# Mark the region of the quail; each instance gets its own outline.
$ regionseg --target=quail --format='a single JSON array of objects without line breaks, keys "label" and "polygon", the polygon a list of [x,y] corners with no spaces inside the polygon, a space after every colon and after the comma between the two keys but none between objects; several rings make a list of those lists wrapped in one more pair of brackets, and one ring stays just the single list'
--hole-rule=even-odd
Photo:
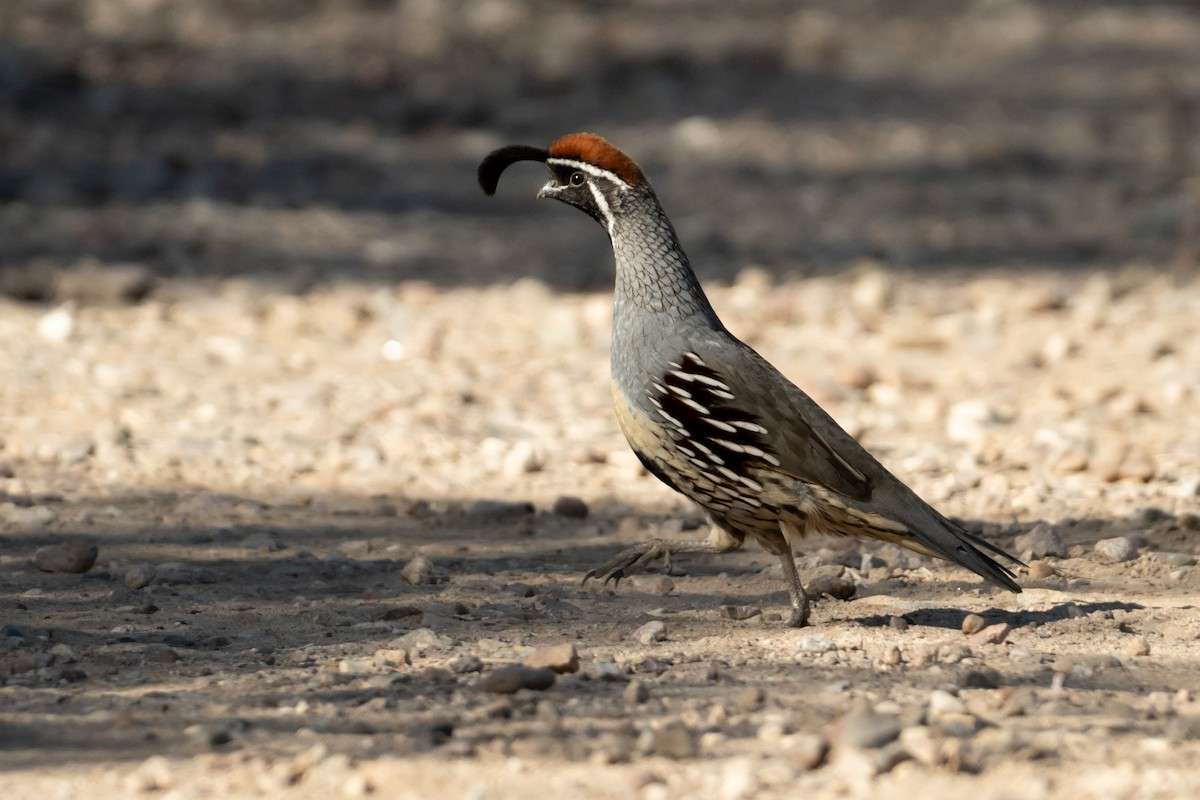
[{"label": "quail", "polygon": [[992,558],[993,554],[1021,566],[1017,559],[946,518],[895,477],[806,394],[723,326],[706,296],[650,183],[632,159],[595,134],[578,133],[557,138],[547,149],[515,144],[490,153],[478,167],[478,181],[486,194],[494,195],[502,172],[513,163],[528,160],[546,163],[550,177],[536,196],[556,199],[583,211],[606,228],[614,253],[616,268],[610,383],[619,426],[647,471],[702,507],[711,525],[707,539],[696,541],[651,540],[629,547],[586,576],[615,580],[678,553],[725,553],[739,549],[749,537],[780,558],[793,609],[787,624],[798,627],[808,624],[809,603],[794,560],[793,545],[809,532],[874,538],[962,565],[997,586],[1020,593],[1013,571]]}]

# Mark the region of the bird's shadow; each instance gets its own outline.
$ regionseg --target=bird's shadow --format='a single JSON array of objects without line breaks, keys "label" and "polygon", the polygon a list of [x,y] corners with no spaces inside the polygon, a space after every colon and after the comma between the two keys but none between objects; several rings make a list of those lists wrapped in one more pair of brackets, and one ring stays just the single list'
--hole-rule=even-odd
[{"label": "bird's shadow", "polygon": [[907,612],[900,615],[873,615],[853,620],[865,627],[888,627],[895,616],[900,616],[910,625],[928,627],[961,630],[965,618],[973,613],[983,617],[987,624],[1008,623],[1013,629],[1064,621],[1106,612],[1142,610],[1144,606],[1135,603],[1111,601],[1107,602],[1081,603],[1064,602],[1044,610],[1024,610],[1014,611],[997,608],[976,612],[966,611],[960,608],[925,608]]}]

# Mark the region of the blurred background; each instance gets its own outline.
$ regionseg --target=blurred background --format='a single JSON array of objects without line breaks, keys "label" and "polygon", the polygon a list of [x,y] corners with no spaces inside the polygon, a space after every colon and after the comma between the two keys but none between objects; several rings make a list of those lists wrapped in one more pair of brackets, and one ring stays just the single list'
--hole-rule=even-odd
[{"label": "blurred background", "polygon": [[1097,270],[1137,265],[1184,270],[1194,268],[1200,145],[1200,4],[1180,1],[840,0],[833,2],[634,0],[7,0],[0,5],[0,293],[45,302],[108,293],[120,299],[163,290],[157,279],[249,276],[290,292],[338,280],[386,284],[415,279],[446,286],[491,284],[533,275],[562,290],[603,288],[612,278],[603,233],[568,211],[533,203],[543,174],[531,165],[506,174],[499,200],[486,200],[475,185],[474,168],[488,149],[512,142],[544,145],[566,131],[594,130],[636,157],[655,184],[702,277],[728,280],[755,264],[780,277],[839,272],[864,260],[916,270]]}]

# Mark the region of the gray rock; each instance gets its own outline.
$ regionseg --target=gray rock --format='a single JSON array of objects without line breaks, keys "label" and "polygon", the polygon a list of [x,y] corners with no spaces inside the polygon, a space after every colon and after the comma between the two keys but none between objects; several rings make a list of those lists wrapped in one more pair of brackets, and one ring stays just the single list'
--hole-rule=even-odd
[{"label": "gray rock", "polygon": [[1040,559],[1050,556],[1063,558],[1067,556],[1068,551],[1058,531],[1050,525],[1045,523],[1039,523],[1027,532],[1017,537],[1014,541],[1014,549],[1019,554],[1029,553],[1033,559]]},{"label": "gray rock", "polygon": [[528,667],[523,665],[507,665],[494,670],[485,675],[478,684],[479,690],[501,694],[513,694],[522,689],[541,691],[548,689],[554,685],[557,673],[549,669]]},{"label": "gray rock", "polygon": [[93,567],[98,555],[98,546],[93,540],[79,538],[40,548],[35,552],[34,562],[38,569],[45,572],[60,573],[85,573]]},{"label": "gray rock", "polygon": [[493,521],[508,520],[533,514],[535,510],[533,504],[527,501],[515,502],[484,500],[478,500],[467,509],[467,515],[484,520]]},{"label": "gray rock", "polygon": [[1192,566],[1196,564],[1196,557],[1188,553],[1170,552],[1162,551],[1152,553],[1148,556],[1153,560],[1166,564],[1173,567],[1181,567]]},{"label": "gray rock", "polygon": [[1120,563],[1135,560],[1138,556],[1138,550],[1133,540],[1128,536],[1106,538],[1095,543],[1094,550],[1098,557],[1109,562]]},{"label": "gray rock", "polygon": [[826,595],[837,600],[849,600],[856,593],[856,587],[853,582],[843,577],[821,576],[811,580],[805,588],[806,592],[811,599],[816,599]]},{"label": "gray rock", "polygon": [[627,673],[617,665],[610,661],[593,661],[586,668],[585,673],[589,679],[600,681],[623,681],[628,679]]}]

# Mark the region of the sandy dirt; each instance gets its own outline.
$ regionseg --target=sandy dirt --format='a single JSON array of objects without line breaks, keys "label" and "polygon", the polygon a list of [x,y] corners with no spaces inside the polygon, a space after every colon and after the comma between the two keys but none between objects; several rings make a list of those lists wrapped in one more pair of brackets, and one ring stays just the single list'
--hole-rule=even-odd
[{"label": "sandy dirt", "polygon": [[[1193,796],[1200,776],[1200,286],[1196,270],[1200,13],[1185,3],[884,3],[750,4],[734,18],[722,4],[505,2],[173,3],[95,1],[7,3],[0,13],[0,796],[7,798],[398,797],[514,798],[539,789],[580,797],[1172,798]],[[878,543],[811,538],[796,551],[802,575],[854,593],[817,601],[811,628],[785,628],[786,594],[775,558],[755,548],[721,557],[682,557],[609,587],[581,578],[622,547],[652,536],[702,537],[701,513],[644,472],[611,415],[608,375],[611,259],[601,230],[577,213],[532,199],[543,177],[536,165],[509,170],[497,199],[480,195],[472,170],[488,149],[512,141],[539,144],[574,128],[600,131],[639,159],[657,187],[722,317],[930,502],[1028,563],[1021,596],[990,589],[964,570]]]}]

